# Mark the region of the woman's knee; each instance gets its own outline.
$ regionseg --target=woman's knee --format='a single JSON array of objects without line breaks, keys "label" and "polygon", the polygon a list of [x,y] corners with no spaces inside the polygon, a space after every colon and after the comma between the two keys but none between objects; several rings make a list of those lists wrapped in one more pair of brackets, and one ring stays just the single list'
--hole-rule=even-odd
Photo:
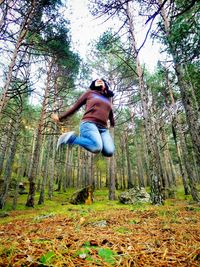
[{"label": "woman's knee", "polygon": [[111,150],[112,149],[108,150],[102,150],[102,152],[103,156],[108,157],[112,157],[114,153],[115,149],[114,148]]},{"label": "woman's knee", "polygon": [[103,153],[102,151],[103,156],[108,157],[112,157],[114,153]]},{"label": "woman's knee", "polygon": [[97,154],[101,152],[102,150],[102,145],[99,143],[95,143],[90,149],[91,152]]}]

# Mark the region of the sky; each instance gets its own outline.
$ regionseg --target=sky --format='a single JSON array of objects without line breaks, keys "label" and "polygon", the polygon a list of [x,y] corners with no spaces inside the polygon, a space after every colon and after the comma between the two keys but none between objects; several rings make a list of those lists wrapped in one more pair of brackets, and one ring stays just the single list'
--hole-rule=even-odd
[{"label": "sky", "polygon": [[[71,7],[65,11],[67,17],[71,22],[71,30],[72,40],[74,44],[74,49],[84,58],[89,50],[89,42],[98,38],[102,33],[108,29],[112,25],[108,21],[104,23],[100,19],[96,19],[90,14],[87,5],[89,0],[74,0],[69,2],[67,6]],[[156,65],[158,59],[161,58],[161,54],[159,52],[159,45],[156,43],[152,44],[152,41],[148,38],[145,46],[141,49],[140,54],[140,61],[146,65],[150,72],[154,72],[153,71]],[[141,27],[137,26],[136,31],[138,47],[142,44],[146,34],[149,25],[144,26],[144,23]]]}]

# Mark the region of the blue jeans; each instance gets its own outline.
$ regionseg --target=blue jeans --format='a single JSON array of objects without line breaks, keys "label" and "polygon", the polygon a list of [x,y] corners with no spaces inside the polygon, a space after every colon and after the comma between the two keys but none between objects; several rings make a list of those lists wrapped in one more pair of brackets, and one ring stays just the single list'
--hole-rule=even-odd
[{"label": "blue jeans", "polygon": [[93,153],[97,153],[102,152],[103,155],[107,157],[111,157],[113,154],[115,149],[113,141],[108,129],[96,124],[92,122],[82,122],[80,125],[80,136],[75,136],[77,137],[73,140],[73,144],[76,144],[81,146],[87,150]]}]

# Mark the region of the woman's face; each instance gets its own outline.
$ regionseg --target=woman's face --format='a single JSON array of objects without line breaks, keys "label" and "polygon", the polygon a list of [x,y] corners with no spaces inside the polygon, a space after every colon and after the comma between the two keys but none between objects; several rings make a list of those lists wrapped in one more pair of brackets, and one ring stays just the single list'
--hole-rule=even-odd
[{"label": "woman's face", "polygon": [[103,80],[99,79],[98,78],[95,82],[95,87],[101,87],[103,91],[104,91],[106,87],[105,88],[105,84]]}]

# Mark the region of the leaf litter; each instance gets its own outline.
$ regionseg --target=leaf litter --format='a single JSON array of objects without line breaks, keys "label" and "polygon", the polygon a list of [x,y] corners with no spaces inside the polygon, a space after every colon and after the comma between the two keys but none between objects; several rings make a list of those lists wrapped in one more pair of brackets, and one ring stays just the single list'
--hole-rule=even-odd
[{"label": "leaf litter", "polygon": [[162,267],[175,266],[187,266],[194,267],[200,266],[200,214],[199,209],[188,208],[186,203],[180,202],[172,206],[161,207],[151,206],[144,210],[132,210],[127,208],[113,209],[98,211],[92,210],[84,215],[80,213],[70,217],[68,215],[54,214],[50,216],[42,216],[35,220],[33,214],[33,218],[23,219],[17,219],[17,211],[13,212],[14,216],[12,221],[0,224],[0,266],[53,266],[57,267],[66,266],[70,267],[111,266],[135,267],[150,266]]}]

